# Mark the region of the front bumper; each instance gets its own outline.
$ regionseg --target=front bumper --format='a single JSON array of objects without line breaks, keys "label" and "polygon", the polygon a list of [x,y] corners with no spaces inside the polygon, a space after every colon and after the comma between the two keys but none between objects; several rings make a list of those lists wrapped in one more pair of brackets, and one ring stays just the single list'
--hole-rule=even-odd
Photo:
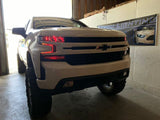
[{"label": "front bumper", "polygon": [[45,80],[37,80],[37,83],[40,89],[51,89],[49,90],[55,89],[59,82],[64,79],[71,78],[76,78],[84,76],[92,76],[96,75],[107,74],[122,70],[127,69],[129,69],[130,65],[130,58],[127,54],[127,56],[125,56],[123,60],[112,62],[103,63],[97,64],[81,65],[77,65],[73,66],[74,65],[69,65],[68,63],[64,62],[42,62],[42,66],[45,70]]}]

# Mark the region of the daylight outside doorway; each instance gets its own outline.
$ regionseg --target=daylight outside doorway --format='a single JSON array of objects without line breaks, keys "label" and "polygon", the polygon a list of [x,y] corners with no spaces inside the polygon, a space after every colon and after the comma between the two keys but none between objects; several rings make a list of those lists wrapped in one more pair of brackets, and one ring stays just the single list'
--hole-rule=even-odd
[{"label": "daylight outside doorway", "polygon": [[30,18],[34,16],[41,16],[56,17],[71,18],[72,16],[72,0],[42,0],[44,1],[36,0],[3,0],[3,8],[5,27],[5,31],[7,48],[8,56],[9,68],[9,72],[12,73],[17,73],[17,46],[20,38],[21,40],[22,38],[22,37],[18,35],[13,35],[12,32],[12,28],[15,27],[25,27],[25,26]]}]

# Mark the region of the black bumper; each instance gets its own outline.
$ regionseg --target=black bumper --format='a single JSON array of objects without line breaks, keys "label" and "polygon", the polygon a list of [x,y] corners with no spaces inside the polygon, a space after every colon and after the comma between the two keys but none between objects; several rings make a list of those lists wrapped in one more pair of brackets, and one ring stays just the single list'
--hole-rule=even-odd
[{"label": "black bumper", "polygon": [[[62,79],[57,85],[55,89],[51,90],[42,90],[43,93],[47,93],[46,92],[53,95],[63,93],[70,92],[83,89],[86,88],[95,86],[106,83],[108,81],[112,81],[116,82],[117,80],[117,82],[123,80],[127,78],[129,74],[129,69],[124,69],[122,70],[110,73],[104,74],[92,75],[88,76],[84,76],[69,78]],[[63,87],[64,85],[67,81],[73,81],[73,86],[71,87]],[[124,76],[125,71],[126,73]]]}]

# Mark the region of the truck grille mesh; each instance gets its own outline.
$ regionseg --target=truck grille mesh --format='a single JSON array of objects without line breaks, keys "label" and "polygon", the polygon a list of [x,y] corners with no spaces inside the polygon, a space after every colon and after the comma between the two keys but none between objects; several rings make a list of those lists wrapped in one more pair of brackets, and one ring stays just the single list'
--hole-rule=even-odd
[{"label": "truck grille mesh", "polygon": [[81,54],[77,55],[79,54],[73,55],[66,55],[65,58],[66,62],[67,62],[72,65],[78,65],[89,64],[102,63],[109,62],[113,61],[122,60],[123,54],[124,56],[124,51],[120,51],[122,52],[114,52],[106,53],[86,54]]}]

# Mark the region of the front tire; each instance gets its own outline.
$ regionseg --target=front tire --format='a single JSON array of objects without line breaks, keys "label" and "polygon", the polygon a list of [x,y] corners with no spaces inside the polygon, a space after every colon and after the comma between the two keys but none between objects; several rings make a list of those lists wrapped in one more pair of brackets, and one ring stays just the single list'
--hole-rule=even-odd
[{"label": "front tire", "polygon": [[29,109],[29,114],[30,112],[31,117],[36,118],[42,117],[46,115],[51,111],[52,99],[51,95],[42,93],[40,89],[38,87],[36,82],[36,78],[33,68],[28,68],[26,72],[26,92],[28,105]]},{"label": "front tire", "polygon": [[18,66],[18,71],[20,74],[25,73],[26,67],[21,59],[20,60],[19,54],[17,54],[17,58]]},{"label": "front tire", "polygon": [[121,81],[116,82],[118,81],[114,82],[109,81],[104,84],[98,85],[99,90],[104,94],[108,96],[112,96],[117,94],[121,92],[124,88],[126,83],[126,79],[125,79]]}]

